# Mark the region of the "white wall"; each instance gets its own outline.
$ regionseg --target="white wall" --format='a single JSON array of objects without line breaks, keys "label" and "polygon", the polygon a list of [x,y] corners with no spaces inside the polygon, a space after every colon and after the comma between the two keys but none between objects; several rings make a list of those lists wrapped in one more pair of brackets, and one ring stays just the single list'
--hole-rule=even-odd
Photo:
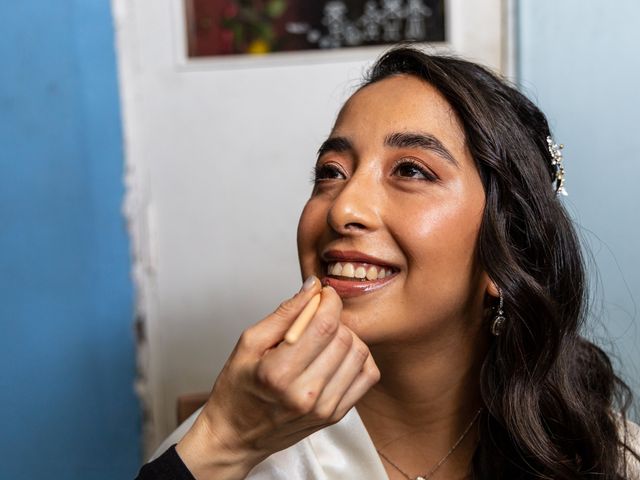
[{"label": "white wall", "polygon": [[[338,108],[360,80],[365,67],[382,51],[378,48],[334,53],[286,54],[260,59],[218,62],[185,60],[180,0],[113,1],[117,29],[128,169],[128,197],[126,206],[135,248],[134,272],[138,290],[138,311],[148,339],[139,345],[140,393],[145,403],[147,453],[175,427],[175,402],[178,394],[208,390],[242,330],[273,310],[277,304],[300,287],[295,235],[298,216],[311,189],[310,176],[317,148],[329,132]],[[462,0],[449,1],[449,13],[458,20],[449,25],[454,49],[498,69],[505,66],[500,0],[486,0],[463,4]],[[469,26],[483,24],[482,30]]]}]

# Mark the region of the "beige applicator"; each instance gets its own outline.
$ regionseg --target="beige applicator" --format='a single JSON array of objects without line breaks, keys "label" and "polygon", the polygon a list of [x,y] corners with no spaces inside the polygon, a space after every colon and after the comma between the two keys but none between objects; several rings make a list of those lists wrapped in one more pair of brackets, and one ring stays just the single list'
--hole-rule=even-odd
[{"label": "beige applicator", "polygon": [[318,293],[311,298],[297,318],[286,333],[284,339],[289,344],[294,344],[299,338],[304,331],[317,310],[321,299],[321,293]]}]

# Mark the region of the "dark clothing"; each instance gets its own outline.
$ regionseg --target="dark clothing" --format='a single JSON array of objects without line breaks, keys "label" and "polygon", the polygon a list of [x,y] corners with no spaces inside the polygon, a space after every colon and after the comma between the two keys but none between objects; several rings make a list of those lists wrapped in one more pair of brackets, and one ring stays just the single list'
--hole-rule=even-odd
[{"label": "dark clothing", "polygon": [[158,458],[142,467],[135,480],[195,480],[195,478],[188,469],[176,451],[176,445],[174,444]]}]

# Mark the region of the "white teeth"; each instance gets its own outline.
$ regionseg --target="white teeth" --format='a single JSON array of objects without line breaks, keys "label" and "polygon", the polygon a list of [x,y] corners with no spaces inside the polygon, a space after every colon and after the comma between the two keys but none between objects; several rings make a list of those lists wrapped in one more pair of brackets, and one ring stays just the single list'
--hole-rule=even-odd
[{"label": "white teeth", "polygon": [[366,272],[366,278],[369,280],[376,280],[378,277],[378,272],[376,267],[371,266]]},{"label": "white teeth", "polygon": [[388,270],[384,268],[370,265],[362,264],[356,267],[353,263],[343,263],[337,262],[328,264],[328,275],[339,276],[350,278],[355,278],[363,280],[373,281],[377,279],[382,279],[392,274],[390,269]]},{"label": "white teeth", "polygon": [[335,275],[337,276],[342,274],[343,267],[341,263],[335,263],[331,269],[330,268],[330,273],[331,275]]},{"label": "white teeth", "polygon": [[341,275],[345,277],[349,277],[353,278],[355,270],[353,264],[349,263],[345,263],[342,269]]}]

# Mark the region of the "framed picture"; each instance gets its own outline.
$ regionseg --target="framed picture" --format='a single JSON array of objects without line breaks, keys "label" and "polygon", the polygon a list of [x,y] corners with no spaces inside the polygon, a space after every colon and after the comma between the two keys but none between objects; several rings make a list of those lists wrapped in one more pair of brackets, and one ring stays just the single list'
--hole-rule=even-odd
[{"label": "framed picture", "polygon": [[445,0],[234,0],[185,0],[186,24],[189,57],[203,57],[246,54],[260,54],[308,50],[350,48],[404,42],[418,42],[441,43],[446,41]]},{"label": "framed picture", "polygon": [[175,51],[177,68],[189,70],[238,68],[340,61],[357,61],[373,58],[390,45],[400,42],[413,42],[428,46],[439,52],[458,54],[489,66],[502,73],[511,76],[515,75],[515,0],[475,0],[471,2],[463,0],[173,0],[173,18],[180,20],[175,24]]}]

